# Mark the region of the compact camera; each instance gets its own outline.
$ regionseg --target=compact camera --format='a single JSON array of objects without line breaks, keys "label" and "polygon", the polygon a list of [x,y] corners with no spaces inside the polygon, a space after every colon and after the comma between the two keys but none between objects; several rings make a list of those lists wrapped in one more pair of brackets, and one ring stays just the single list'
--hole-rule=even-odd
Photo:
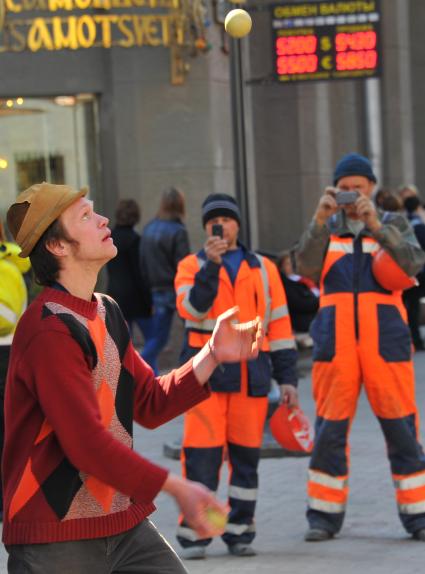
[{"label": "compact camera", "polygon": [[335,198],[337,205],[347,205],[355,203],[360,194],[359,193],[358,191],[341,191],[341,190],[336,192],[335,197]]}]

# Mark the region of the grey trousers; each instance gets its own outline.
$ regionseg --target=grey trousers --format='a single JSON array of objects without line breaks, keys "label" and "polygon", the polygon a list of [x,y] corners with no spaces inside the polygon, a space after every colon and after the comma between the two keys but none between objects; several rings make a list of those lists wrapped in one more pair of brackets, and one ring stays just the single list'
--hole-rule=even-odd
[{"label": "grey trousers", "polygon": [[87,540],[51,543],[22,545],[11,545],[6,548],[9,554],[8,563],[8,573],[13,574],[131,574],[135,573],[152,574],[187,574],[187,571],[175,552],[168,543],[149,520],[145,519],[142,523],[127,532],[109,537]]}]

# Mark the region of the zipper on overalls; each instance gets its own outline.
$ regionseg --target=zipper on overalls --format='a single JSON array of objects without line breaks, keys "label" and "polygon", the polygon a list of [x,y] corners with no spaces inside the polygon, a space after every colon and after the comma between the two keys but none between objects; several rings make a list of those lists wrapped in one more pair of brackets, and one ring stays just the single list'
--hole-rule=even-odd
[{"label": "zipper on overalls", "polygon": [[359,234],[354,240],[353,259],[353,283],[354,305],[354,311],[355,333],[356,340],[360,339],[359,338],[359,331],[358,308],[358,300],[360,284],[361,263],[362,257],[362,238]]}]

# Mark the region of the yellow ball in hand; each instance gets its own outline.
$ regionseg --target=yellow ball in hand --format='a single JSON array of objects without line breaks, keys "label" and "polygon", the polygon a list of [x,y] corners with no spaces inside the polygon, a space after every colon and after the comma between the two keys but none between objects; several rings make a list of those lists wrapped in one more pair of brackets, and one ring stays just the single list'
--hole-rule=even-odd
[{"label": "yellow ball in hand", "polygon": [[218,529],[223,530],[225,527],[227,523],[227,515],[212,508],[207,508],[206,512],[207,514],[207,518],[211,525]]},{"label": "yellow ball in hand", "polygon": [[226,16],[224,26],[227,33],[231,36],[235,38],[241,38],[247,35],[251,31],[252,25],[252,20],[248,12],[242,9],[238,8],[230,11]]}]

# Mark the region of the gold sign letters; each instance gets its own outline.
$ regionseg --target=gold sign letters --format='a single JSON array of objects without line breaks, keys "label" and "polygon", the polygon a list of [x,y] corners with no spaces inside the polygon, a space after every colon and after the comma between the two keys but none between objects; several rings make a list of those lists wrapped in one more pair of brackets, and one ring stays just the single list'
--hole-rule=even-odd
[{"label": "gold sign letters", "polygon": [[[182,12],[178,11],[178,0],[0,0],[0,5],[6,6],[6,16],[0,36],[0,52],[10,51],[19,52],[28,49],[35,53],[41,50],[84,49],[95,47],[109,48],[117,45],[124,48],[146,46],[160,46],[183,45],[185,21]],[[123,13],[122,8],[144,8],[143,12],[135,10],[130,13]],[[33,18],[23,18],[25,12],[38,12]],[[148,8],[161,8],[161,13],[147,13]],[[46,16],[39,14],[46,11]]]}]

